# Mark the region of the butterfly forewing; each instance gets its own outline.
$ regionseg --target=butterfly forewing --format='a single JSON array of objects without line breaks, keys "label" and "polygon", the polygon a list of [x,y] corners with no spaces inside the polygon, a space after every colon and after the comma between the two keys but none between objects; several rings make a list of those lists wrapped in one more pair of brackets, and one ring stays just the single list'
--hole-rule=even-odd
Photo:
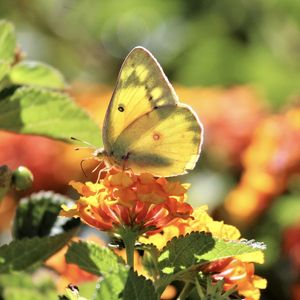
[{"label": "butterfly forewing", "polygon": [[180,103],[175,92],[155,58],[145,48],[137,47],[132,50],[125,60],[121,68],[116,86],[106,114],[103,130],[103,139],[105,154],[109,163],[124,168],[130,168],[136,173],[149,172],[157,176],[172,176],[186,173],[186,170],[193,169],[198,159],[202,142],[203,129],[201,124],[194,112],[189,106]]},{"label": "butterfly forewing", "polygon": [[155,58],[145,49],[141,47],[135,47],[129,54],[125,60],[121,68],[116,86],[106,114],[103,130],[103,140],[105,149],[109,154],[112,152],[114,143],[124,130],[138,118],[159,107],[167,105],[176,105],[178,101],[176,94]]}]

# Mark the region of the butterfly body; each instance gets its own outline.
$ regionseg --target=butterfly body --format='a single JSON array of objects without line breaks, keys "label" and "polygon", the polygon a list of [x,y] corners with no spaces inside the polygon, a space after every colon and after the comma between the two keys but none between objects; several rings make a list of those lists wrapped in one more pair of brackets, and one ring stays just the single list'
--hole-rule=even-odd
[{"label": "butterfly body", "polygon": [[123,63],[115,89],[107,111],[102,132],[103,136],[104,149],[98,150],[93,155],[105,160],[108,165],[113,165],[125,169],[131,169],[136,173],[149,172],[157,176],[172,176],[185,173],[189,169],[193,169],[198,159],[203,138],[203,129],[198,117],[190,107],[179,102],[176,94],[155,58],[145,49],[141,47],[136,47],[129,54]]}]

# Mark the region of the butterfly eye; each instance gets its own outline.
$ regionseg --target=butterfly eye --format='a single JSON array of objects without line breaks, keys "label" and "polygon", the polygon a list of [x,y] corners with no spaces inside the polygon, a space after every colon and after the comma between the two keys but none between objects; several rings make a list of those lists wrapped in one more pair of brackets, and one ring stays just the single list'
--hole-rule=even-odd
[{"label": "butterfly eye", "polygon": [[124,112],[125,108],[124,110],[124,107],[121,105],[118,106],[118,111],[123,112]]}]

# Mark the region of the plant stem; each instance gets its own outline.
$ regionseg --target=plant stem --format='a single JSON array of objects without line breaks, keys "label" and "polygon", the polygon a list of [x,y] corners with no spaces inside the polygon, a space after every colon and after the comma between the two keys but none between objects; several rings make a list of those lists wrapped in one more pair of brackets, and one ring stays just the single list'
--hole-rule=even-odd
[{"label": "plant stem", "polygon": [[189,294],[191,291],[193,287],[193,286],[190,282],[186,282],[181,292],[180,293],[180,294],[177,299],[179,300],[183,300],[186,299],[186,298]]},{"label": "plant stem", "polygon": [[123,229],[119,231],[119,233],[121,236],[125,246],[127,260],[127,264],[134,269],[134,255],[135,243],[139,234],[139,233],[129,228],[123,228]]}]

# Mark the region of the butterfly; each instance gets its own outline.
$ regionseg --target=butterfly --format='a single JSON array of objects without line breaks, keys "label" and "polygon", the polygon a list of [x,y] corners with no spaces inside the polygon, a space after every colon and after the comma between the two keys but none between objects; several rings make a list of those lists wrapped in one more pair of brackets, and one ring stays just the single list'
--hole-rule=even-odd
[{"label": "butterfly", "polygon": [[98,160],[104,160],[107,165],[131,170],[136,174],[148,172],[156,176],[173,176],[185,173],[189,170],[193,169],[199,157],[203,136],[203,128],[197,116],[191,107],[180,102],[174,90],[156,59],[149,51],[142,47],[136,47],[131,51],[123,62],[113,94],[106,113],[102,133],[104,148],[98,149],[93,153]]}]

